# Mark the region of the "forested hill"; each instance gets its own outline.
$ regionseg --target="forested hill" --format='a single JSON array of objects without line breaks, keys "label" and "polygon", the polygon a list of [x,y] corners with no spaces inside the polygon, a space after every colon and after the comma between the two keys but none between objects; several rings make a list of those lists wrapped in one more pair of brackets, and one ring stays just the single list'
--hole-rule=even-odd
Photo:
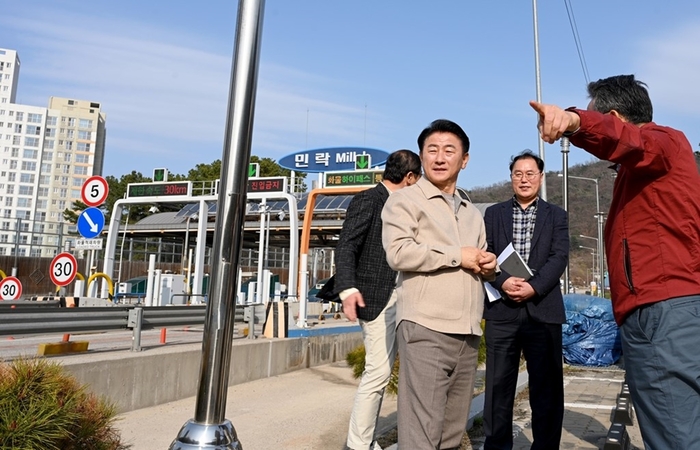
[{"label": "forested hill", "polygon": [[[578,246],[596,247],[594,240],[578,237],[582,235],[597,238],[596,205],[596,194],[595,185],[593,181],[570,178],[568,189],[568,203],[571,243],[570,266],[570,276],[573,283],[580,286],[585,285],[590,276],[592,261],[591,251],[587,249],[582,249]],[[610,205],[614,180],[614,171],[610,169],[611,163],[604,161],[596,161],[591,163],[576,165],[569,168],[569,175],[579,177],[598,179],[600,202],[600,208],[607,215]],[[490,186],[475,188],[469,191],[471,199],[474,203],[493,203],[503,201],[513,196],[510,179]],[[552,203],[562,207],[563,203],[562,189],[563,180],[556,172],[546,172],[547,200]],[[700,152],[695,152],[696,163],[700,169]]]}]

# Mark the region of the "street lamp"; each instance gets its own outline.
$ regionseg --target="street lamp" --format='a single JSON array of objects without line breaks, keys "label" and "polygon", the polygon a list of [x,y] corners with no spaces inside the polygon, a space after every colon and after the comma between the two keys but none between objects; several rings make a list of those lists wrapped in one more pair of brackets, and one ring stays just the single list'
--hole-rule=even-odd
[{"label": "street lamp", "polygon": [[[598,252],[600,248],[600,240],[597,238],[584,235],[579,235],[580,238],[584,238],[589,239],[596,241],[596,252]],[[599,271],[601,268],[602,267],[599,267]],[[600,265],[600,260],[599,263]],[[600,278],[599,279],[600,281]]]},{"label": "street lamp", "polygon": [[[604,283],[604,252],[605,254],[603,236],[603,220],[604,214],[600,209],[599,184],[598,179],[585,177],[573,176],[567,174],[567,178],[589,181],[595,182],[596,200],[596,212],[595,216],[597,220],[597,232],[598,236],[597,241],[598,264],[599,270],[599,281],[602,286]],[[604,298],[604,285],[603,288],[599,290],[599,295]],[[560,174],[558,176],[562,177],[564,175]]]},{"label": "street lamp", "polygon": [[591,267],[593,281],[597,279],[597,291],[599,294],[601,290],[600,286],[602,277],[599,267],[597,272],[596,270],[596,259],[597,249],[591,247],[583,246],[578,247],[582,249],[586,249],[591,251],[592,259],[592,269]]}]

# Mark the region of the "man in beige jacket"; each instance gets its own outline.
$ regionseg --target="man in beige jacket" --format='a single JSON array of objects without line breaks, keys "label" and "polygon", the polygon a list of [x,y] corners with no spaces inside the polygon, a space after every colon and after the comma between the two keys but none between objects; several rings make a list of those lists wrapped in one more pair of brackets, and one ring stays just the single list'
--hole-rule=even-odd
[{"label": "man in beige jacket", "polygon": [[447,120],[436,120],[419,135],[418,142],[424,175],[416,184],[394,193],[388,200],[382,212],[383,230],[383,244],[390,267],[398,272],[397,335],[400,359],[398,410],[398,438],[400,446],[418,450],[459,448],[466,425],[472,397],[480,337],[484,293],[483,280],[495,280],[496,256],[487,251],[484,223],[479,211],[455,192],[459,171],[466,167],[469,157],[469,139],[459,125]]}]

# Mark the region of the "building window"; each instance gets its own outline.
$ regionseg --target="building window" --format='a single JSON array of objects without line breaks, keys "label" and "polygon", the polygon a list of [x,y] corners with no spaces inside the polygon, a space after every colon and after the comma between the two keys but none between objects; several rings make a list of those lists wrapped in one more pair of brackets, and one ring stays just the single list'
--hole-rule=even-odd
[{"label": "building window", "polygon": [[84,166],[75,166],[74,169],[73,173],[76,175],[87,175],[88,173],[88,167]]},{"label": "building window", "polygon": [[35,175],[34,174],[22,173],[20,175],[20,182],[23,183],[34,183],[35,179]]},{"label": "building window", "polygon": [[46,128],[45,133],[45,137],[55,137],[56,133],[56,129],[54,128]]},{"label": "building window", "polygon": [[49,188],[45,187],[40,187],[39,189],[38,187],[37,193],[38,197],[48,197],[49,193]]},{"label": "building window", "polygon": [[69,118],[71,117],[67,118],[67,122],[66,120],[68,126],[73,127],[75,126],[76,120],[75,118]]},{"label": "building window", "polygon": [[14,129],[14,133],[22,133],[23,125],[19,123],[16,123]]},{"label": "building window", "polygon": [[42,119],[42,115],[40,114],[28,113],[27,118],[27,122],[32,123],[41,123]]},{"label": "building window", "polygon": [[13,157],[18,157],[19,155],[19,148],[12,148],[11,155]]},{"label": "building window", "polygon": [[20,207],[26,207],[30,208],[32,205],[32,199],[30,198],[18,198],[18,201],[17,206]]},{"label": "building window", "polygon": [[41,173],[50,173],[51,171],[51,164],[49,163],[43,163],[45,164],[41,164]]},{"label": "building window", "polygon": [[23,121],[23,114],[25,113],[17,111],[16,116],[15,116],[17,121]]},{"label": "building window", "polygon": [[24,145],[28,147],[38,147],[39,145],[39,138],[29,137],[25,137],[25,143]]},{"label": "building window", "polygon": [[53,158],[53,152],[49,152],[45,151],[42,155],[42,160],[45,161],[51,161]]},{"label": "building window", "polygon": [[33,186],[20,185],[18,191],[19,194],[22,195],[33,195]]},{"label": "building window", "polygon": [[78,131],[78,139],[86,140],[90,140],[91,138],[91,132],[89,131]]},{"label": "building window", "polygon": [[79,119],[79,128],[92,128],[93,121],[90,119]]},{"label": "building window", "polygon": [[55,141],[53,140],[48,140],[48,139],[44,141],[44,148],[47,149],[53,149],[54,147]]},{"label": "building window", "polygon": [[38,150],[25,149],[23,152],[23,158],[28,159],[37,159],[38,155]]},{"label": "building window", "polygon": [[46,125],[56,125],[57,123],[57,117],[52,116],[48,116],[47,119]]},{"label": "building window", "polygon": [[90,156],[88,155],[80,154],[76,154],[75,162],[78,163],[89,163]]},{"label": "building window", "polygon": [[12,169],[16,169],[17,167],[17,162],[16,160],[12,160],[11,159],[9,168]]},{"label": "building window", "polygon": [[91,144],[90,143],[86,143],[78,142],[77,145],[76,150],[78,151],[89,152]]},{"label": "building window", "polygon": [[22,164],[22,170],[31,171],[36,171],[36,162],[23,161]]}]

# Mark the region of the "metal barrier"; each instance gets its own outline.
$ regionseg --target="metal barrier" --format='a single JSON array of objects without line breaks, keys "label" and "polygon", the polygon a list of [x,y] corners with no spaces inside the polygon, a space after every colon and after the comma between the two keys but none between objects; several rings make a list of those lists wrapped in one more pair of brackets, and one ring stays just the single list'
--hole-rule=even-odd
[{"label": "metal barrier", "polygon": [[9,301],[0,301],[0,311],[19,308],[32,308],[55,307],[59,307],[60,300],[58,299],[55,300],[39,301],[13,300]]},{"label": "metal barrier", "polygon": [[90,331],[101,331],[126,329],[129,307],[89,307],[85,308],[47,308],[43,309],[31,308],[16,308],[0,312],[0,335],[8,335],[12,336],[34,334],[63,333],[70,333]]},{"label": "metal barrier", "polygon": [[[56,308],[58,301],[47,302],[22,302],[32,304],[13,309],[0,307],[0,336],[34,335],[55,333],[60,334],[82,332],[120,330],[132,329],[134,334],[132,351],[140,351],[141,330],[189,325],[203,325],[206,317],[206,305],[149,307],[135,306]],[[244,322],[246,305],[237,305],[233,322]],[[38,308],[38,306],[54,306],[54,308]],[[259,310],[253,315],[259,317]]]}]

